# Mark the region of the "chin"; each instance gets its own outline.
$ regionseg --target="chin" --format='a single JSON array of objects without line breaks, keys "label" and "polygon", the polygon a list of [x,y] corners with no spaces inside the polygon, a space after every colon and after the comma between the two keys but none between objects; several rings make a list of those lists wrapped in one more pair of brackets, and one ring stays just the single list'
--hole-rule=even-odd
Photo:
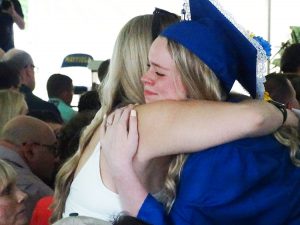
[{"label": "chin", "polygon": [[147,103],[151,103],[156,102],[161,100],[163,99],[154,98],[148,97],[146,98],[145,99],[146,104]]},{"label": "chin", "polygon": [[23,212],[20,214],[19,214],[17,219],[15,225],[28,225],[29,223],[29,221],[25,213],[25,211]]}]

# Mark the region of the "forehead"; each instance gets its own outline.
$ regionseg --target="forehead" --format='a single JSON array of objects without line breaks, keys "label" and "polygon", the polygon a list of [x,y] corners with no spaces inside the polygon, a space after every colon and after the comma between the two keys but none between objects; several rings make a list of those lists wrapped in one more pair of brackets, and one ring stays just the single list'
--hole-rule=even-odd
[{"label": "forehead", "polygon": [[149,51],[149,58],[150,62],[161,63],[172,63],[173,61],[167,46],[167,39],[162,37],[157,37],[159,38],[156,38],[154,42],[153,42]]}]

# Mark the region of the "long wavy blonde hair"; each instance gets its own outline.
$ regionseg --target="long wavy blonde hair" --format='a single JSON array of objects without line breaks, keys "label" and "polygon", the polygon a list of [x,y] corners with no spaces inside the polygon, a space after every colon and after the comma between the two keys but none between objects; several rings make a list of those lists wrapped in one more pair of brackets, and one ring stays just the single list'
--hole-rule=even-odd
[{"label": "long wavy blonde hair", "polygon": [[[52,205],[53,213],[50,220],[52,223],[61,218],[64,210],[66,201],[74,175],[80,159],[86,147],[98,126],[100,125],[103,119],[104,115],[109,114],[116,106],[125,105],[132,103],[144,103],[143,88],[140,78],[147,71],[148,57],[148,53],[153,40],[151,30],[153,15],[142,15],[131,19],[122,29],[117,37],[110,63],[108,74],[104,79],[103,84],[100,88],[100,96],[102,106],[89,126],[84,131],[81,137],[78,150],[63,166],[57,174],[55,187],[54,200]],[[177,22],[177,20],[170,20],[166,21],[162,21],[162,28],[173,22]]]},{"label": "long wavy blonde hair", "polygon": [[[192,99],[202,99],[216,101],[224,101],[227,97],[219,80],[212,70],[208,67],[195,55],[179,44],[168,39],[168,49],[181,75],[182,82],[186,88],[188,97]],[[176,197],[176,186],[179,181],[181,172],[184,164],[189,154],[179,154],[174,157],[170,163],[163,190],[165,195],[166,200],[165,205],[169,212]],[[296,158],[299,157],[299,145],[300,143],[297,129],[292,127],[282,127],[274,133],[275,138],[282,144],[290,148],[290,157],[292,161],[296,166],[300,166],[300,160]]]}]

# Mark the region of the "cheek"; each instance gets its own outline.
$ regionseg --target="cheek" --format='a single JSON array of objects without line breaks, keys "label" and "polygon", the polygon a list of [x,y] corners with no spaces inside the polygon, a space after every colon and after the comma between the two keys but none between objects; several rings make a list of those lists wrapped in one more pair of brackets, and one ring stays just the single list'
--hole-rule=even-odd
[{"label": "cheek", "polygon": [[187,98],[187,90],[182,81],[180,77],[179,76],[176,80],[177,89],[180,96],[184,97],[182,98]]},{"label": "cheek", "polygon": [[56,158],[52,154],[51,152],[51,156],[49,153],[49,157],[48,155],[47,160],[45,160],[44,165],[40,167],[40,171],[45,175],[49,177],[50,176],[51,176],[53,172],[55,167],[58,164],[54,161],[56,161]]},{"label": "cheek", "polygon": [[176,86],[173,80],[167,79],[165,80],[163,80],[159,82],[157,82],[156,89],[157,87],[157,92],[163,97],[169,97],[174,96],[174,95],[176,92]]},{"label": "cheek", "polygon": [[0,224],[11,224],[14,219],[16,211],[16,207],[14,207],[14,204],[4,203],[0,203]]},{"label": "cheek", "polygon": [[165,87],[165,90],[169,93],[170,97],[175,100],[179,100],[186,99],[187,95],[186,93],[186,89],[183,84],[180,78],[179,77],[174,80],[173,80],[168,83],[168,87]]}]

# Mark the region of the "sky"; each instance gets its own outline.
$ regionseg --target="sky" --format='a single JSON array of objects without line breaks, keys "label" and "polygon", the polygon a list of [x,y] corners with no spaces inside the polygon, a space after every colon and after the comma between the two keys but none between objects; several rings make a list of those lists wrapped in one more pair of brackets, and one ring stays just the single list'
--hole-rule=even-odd
[{"label": "sky", "polygon": [[[84,53],[89,54],[96,60],[104,60],[111,57],[113,47],[115,39],[119,31],[128,20],[137,15],[144,14],[151,14],[156,6],[175,13],[180,14],[184,0],[111,0],[107,1],[99,0],[28,0],[27,5],[28,15],[26,22],[26,29],[21,31],[15,26],[15,41],[16,47],[27,51],[31,54],[38,69],[36,76],[37,86],[34,93],[47,100],[47,94],[45,88],[47,80],[51,74],[59,72],[69,72],[60,68],[63,58],[67,55],[73,53]],[[252,32],[256,35],[261,36],[268,40],[268,3],[271,1],[271,36],[270,40],[273,47],[273,54],[280,47],[281,43],[289,39],[290,32],[289,26],[300,25],[300,16],[299,12],[300,5],[300,1],[295,0],[218,0],[222,6],[235,20],[239,24],[247,30]],[[77,70],[81,74],[77,77],[75,82],[91,82],[91,75],[90,71],[84,70]]]}]

